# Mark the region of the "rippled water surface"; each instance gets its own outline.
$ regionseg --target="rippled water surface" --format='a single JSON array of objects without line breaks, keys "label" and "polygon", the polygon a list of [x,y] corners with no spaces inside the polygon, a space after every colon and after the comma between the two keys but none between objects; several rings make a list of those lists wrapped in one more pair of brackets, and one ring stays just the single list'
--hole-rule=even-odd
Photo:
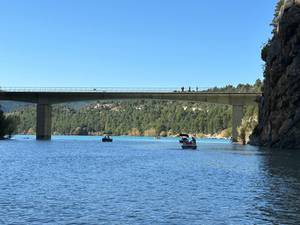
[{"label": "rippled water surface", "polygon": [[115,138],[114,143],[101,143],[97,137],[56,137],[50,142],[37,142],[31,138],[20,136],[13,140],[0,142],[0,224],[134,224],[176,224],[180,225],[203,224],[300,224],[300,154],[295,151],[276,151],[258,150],[256,147],[233,145],[225,141],[211,140],[200,140],[198,151],[184,151],[180,149],[175,139],[166,139],[156,140],[148,138]]}]

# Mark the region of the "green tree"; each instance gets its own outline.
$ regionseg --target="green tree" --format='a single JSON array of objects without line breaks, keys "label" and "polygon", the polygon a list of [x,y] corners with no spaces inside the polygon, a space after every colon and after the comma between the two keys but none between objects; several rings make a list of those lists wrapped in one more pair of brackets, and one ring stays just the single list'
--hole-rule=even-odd
[{"label": "green tree", "polygon": [[12,138],[10,137],[16,132],[18,123],[18,119],[17,117],[12,115],[8,116],[5,116],[2,110],[0,108],[0,139],[2,139],[6,136],[8,136],[8,138]]}]

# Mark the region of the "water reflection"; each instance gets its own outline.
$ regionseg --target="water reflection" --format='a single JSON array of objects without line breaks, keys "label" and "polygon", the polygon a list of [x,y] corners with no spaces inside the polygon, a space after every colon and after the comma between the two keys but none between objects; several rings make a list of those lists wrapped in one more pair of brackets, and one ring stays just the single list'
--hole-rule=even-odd
[{"label": "water reflection", "polygon": [[258,209],[263,217],[274,224],[299,224],[300,220],[300,152],[291,150],[280,151],[276,150],[271,151],[269,150],[264,150],[261,159],[261,174],[263,179],[257,181],[257,188],[262,189],[256,200]]}]

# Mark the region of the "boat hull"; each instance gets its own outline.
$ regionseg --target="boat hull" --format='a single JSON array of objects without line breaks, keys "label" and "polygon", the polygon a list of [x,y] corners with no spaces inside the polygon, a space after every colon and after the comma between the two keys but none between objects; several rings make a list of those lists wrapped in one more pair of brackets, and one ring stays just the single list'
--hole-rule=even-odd
[{"label": "boat hull", "polygon": [[189,149],[196,150],[197,148],[197,146],[195,145],[182,145],[182,149],[186,150]]}]

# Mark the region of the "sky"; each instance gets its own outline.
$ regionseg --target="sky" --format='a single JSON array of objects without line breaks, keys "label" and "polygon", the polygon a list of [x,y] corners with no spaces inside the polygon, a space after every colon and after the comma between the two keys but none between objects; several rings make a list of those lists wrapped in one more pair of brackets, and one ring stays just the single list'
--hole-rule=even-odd
[{"label": "sky", "polygon": [[257,78],[263,79],[262,72],[263,63],[260,58],[260,48],[271,36],[271,29],[270,25],[273,15],[276,0],[218,0],[214,1],[200,0],[28,0],[0,0],[0,86],[4,87],[170,87],[193,86],[204,87],[223,86],[228,84],[249,83],[254,83]]}]

